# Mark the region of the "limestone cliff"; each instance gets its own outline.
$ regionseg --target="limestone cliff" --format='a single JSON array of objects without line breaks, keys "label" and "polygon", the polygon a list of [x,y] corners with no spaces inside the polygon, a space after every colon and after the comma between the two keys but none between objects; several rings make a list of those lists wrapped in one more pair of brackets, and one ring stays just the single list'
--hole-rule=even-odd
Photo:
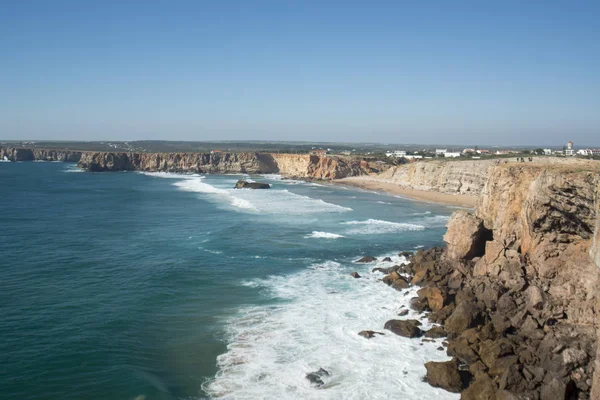
[{"label": "limestone cliff", "polygon": [[433,161],[422,161],[393,167],[382,173],[375,178],[384,182],[391,183],[420,190],[435,191],[444,193],[463,194],[479,194],[487,181],[489,168],[495,164],[496,160],[450,161],[431,160]]},{"label": "limestone cliff", "polygon": [[175,172],[217,173],[279,174],[289,177],[304,179],[333,179],[350,176],[355,176],[380,172],[388,166],[379,162],[350,157],[336,156],[321,156],[302,154],[236,153],[125,153],[103,152],[87,152],[82,155],[79,165],[83,169],[96,172],[109,171],[152,171]]},{"label": "limestone cliff", "polygon": [[[471,366],[476,381],[463,394],[463,398],[469,398],[484,388],[490,392],[506,395],[510,392],[535,398],[589,398],[593,382],[592,398],[600,397],[600,370],[594,376],[594,362],[599,324],[600,300],[600,278],[598,258],[598,241],[600,222],[600,165],[582,163],[575,165],[532,165],[520,164],[491,166],[474,214],[458,211],[449,222],[445,240],[448,246],[445,256],[452,265],[448,293],[460,300],[471,299],[468,304],[480,313],[480,328],[483,333],[488,320],[493,332],[485,342],[473,342],[468,331],[457,331],[450,345],[453,354]],[[498,346],[506,348],[492,359],[485,359]],[[476,360],[483,360],[485,365],[478,365]]]},{"label": "limestone cliff", "polygon": [[78,162],[82,153],[78,151],[45,149],[29,148],[20,148],[0,147],[0,159],[6,159],[14,162],[21,161],[53,161],[74,162]]}]

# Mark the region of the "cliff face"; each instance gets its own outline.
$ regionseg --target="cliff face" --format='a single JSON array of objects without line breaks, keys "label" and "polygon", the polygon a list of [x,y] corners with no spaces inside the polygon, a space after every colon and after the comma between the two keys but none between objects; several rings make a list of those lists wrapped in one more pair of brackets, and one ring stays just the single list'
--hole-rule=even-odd
[{"label": "cliff face", "polygon": [[110,171],[130,171],[135,170],[144,171],[181,172],[206,173],[224,173],[281,174],[288,177],[315,179],[333,179],[343,177],[361,175],[380,171],[386,166],[379,163],[356,159],[334,156],[321,157],[314,155],[251,153],[134,153],[90,152],[83,154],[79,163],[80,167],[86,170],[95,172]]},{"label": "cliff face", "polygon": [[276,173],[277,168],[271,157],[257,153],[217,153],[213,154],[201,153],[124,153],[102,152],[87,152],[82,155],[79,165],[83,169],[96,172],[113,171],[149,171],[172,172],[205,173]]},{"label": "cliff face", "polygon": [[489,168],[495,164],[495,160],[459,161],[424,161],[412,163],[394,167],[377,176],[377,179],[386,182],[421,190],[436,191],[444,193],[471,194],[479,194],[487,181]]},{"label": "cliff face", "polygon": [[24,148],[12,148],[0,147],[0,159],[7,159],[14,162],[19,161],[34,161],[36,160],[49,161],[78,162],[82,153],[77,151],[61,150],[36,149]]},{"label": "cliff face", "polygon": [[[489,386],[490,390],[510,391],[535,396],[554,393],[552,387],[561,388],[559,398],[566,398],[565,393],[580,399],[589,398],[593,382],[592,398],[600,398],[600,371],[594,372],[600,308],[600,275],[598,255],[600,219],[600,168],[587,165],[576,167],[561,165],[548,166],[515,164],[492,166],[474,214],[458,211],[448,223],[448,230],[444,238],[448,245],[446,257],[454,266],[452,276],[460,279],[460,289],[455,299],[473,298],[473,305],[484,312],[482,321],[489,321],[496,335],[494,340],[509,344],[507,357],[514,353],[516,359],[498,358],[512,365],[501,375],[495,375],[493,367],[475,378],[476,384]],[[483,342],[471,348],[475,355],[466,362],[474,366],[478,357],[485,358],[489,348],[497,345]],[[544,381],[530,379],[530,371],[539,371]],[[466,331],[455,339],[456,344],[468,339]]]}]

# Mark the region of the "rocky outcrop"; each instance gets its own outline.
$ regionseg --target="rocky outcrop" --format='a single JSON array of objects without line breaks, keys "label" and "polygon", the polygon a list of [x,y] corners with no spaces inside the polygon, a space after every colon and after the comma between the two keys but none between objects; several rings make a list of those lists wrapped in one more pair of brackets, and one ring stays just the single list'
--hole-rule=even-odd
[{"label": "rocky outcrop", "polygon": [[270,188],[270,184],[263,183],[257,182],[249,182],[245,180],[238,180],[234,188],[237,189],[268,189]]},{"label": "rocky outcrop", "polygon": [[20,148],[0,147],[0,159],[6,159],[13,162],[22,161],[50,161],[73,162],[77,162],[81,159],[82,152],[77,151],[27,148]]},{"label": "rocky outcrop", "polygon": [[[415,311],[430,311],[429,321],[442,325],[448,336],[447,354],[458,359],[459,370],[468,372],[473,380],[461,387],[463,399],[529,398],[534,399],[600,399],[600,370],[597,365],[600,301],[600,273],[598,267],[598,241],[600,221],[600,165],[594,164],[541,166],[516,164],[490,166],[489,178],[482,189],[478,205],[473,213],[457,211],[448,224],[448,230],[444,238],[448,248],[421,251],[411,257],[409,265],[398,267],[395,271],[411,275],[411,283],[423,287],[410,304]],[[458,382],[448,365],[430,364],[430,368],[443,372],[437,385],[455,389],[448,382]]]}]

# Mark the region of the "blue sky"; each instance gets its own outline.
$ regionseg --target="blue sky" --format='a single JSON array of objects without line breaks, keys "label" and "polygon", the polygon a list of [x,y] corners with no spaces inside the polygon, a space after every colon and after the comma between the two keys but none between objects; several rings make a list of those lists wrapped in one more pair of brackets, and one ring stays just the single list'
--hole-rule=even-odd
[{"label": "blue sky", "polygon": [[0,139],[130,140],[143,139],[188,140],[275,140],[372,141],[388,143],[438,143],[459,144],[560,145],[570,139],[577,144],[600,145],[600,2],[474,1],[186,1],[19,1],[0,3]]}]

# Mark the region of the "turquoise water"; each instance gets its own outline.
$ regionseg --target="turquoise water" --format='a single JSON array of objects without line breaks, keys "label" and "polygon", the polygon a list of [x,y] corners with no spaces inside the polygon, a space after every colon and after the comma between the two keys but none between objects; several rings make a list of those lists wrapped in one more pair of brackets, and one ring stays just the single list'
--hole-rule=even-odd
[{"label": "turquoise water", "polygon": [[[70,163],[0,163],[0,250],[2,270],[0,281],[0,397],[10,399],[180,399],[213,397],[234,398],[360,398],[362,389],[372,398],[385,398],[394,393],[411,399],[424,390],[447,397],[419,380],[424,370],[419,362],[446,356],[430,348],[387,335],[378,342],[364,340],[355,334],[361,329],[380,329],[407,297],[377,282],[381,276],[368,272],[374,265],[358,265],[351,262],[364,254],[381,256],[439,244],[452,208],[409,201],[396,197],[333,186],[281,180],[276,176],[251,178],[272,183],[270,191],[230,190],[239,176],[185,176],[170,174],[115,173],[83,173]],[[305,381],[304,374],[323,365],[332,372],[331,389],[314,389]],[[380,355],[401,349],[414,355],[385,359]],[[377,379],[398,384],[378,393]],[[355,270],[365,277],[356,281],[347,274]]]}]

